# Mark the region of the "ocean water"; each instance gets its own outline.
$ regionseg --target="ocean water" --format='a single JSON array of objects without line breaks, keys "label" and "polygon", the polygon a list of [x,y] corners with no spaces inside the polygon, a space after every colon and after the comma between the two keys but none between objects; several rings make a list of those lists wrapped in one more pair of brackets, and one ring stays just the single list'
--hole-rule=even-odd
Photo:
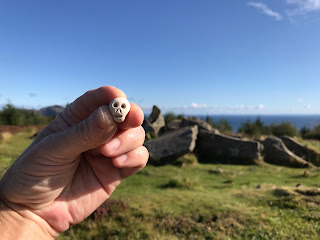
[{"label": "ocean water", "polygon": [[[253,123],[259,116],[261,120],[265,125],[278,124],[279,124],[285,121],[288,122],[292,123],[299,130],[303,127],[307,127],[311,129],[313,129],[315,126],[320,125],[320,115],[259,115],[261,116],[255,115],[210,115],[208,116],[212,117],[215,122],[217,122],[221,119],[226,119],[232,127],[233,128],[233,132],[238,132],[238,130],[242,123],[247,122],[245,121],[249,120]],[[204,115],[200,116],[197,116],[203,119],[207,117]]]}]

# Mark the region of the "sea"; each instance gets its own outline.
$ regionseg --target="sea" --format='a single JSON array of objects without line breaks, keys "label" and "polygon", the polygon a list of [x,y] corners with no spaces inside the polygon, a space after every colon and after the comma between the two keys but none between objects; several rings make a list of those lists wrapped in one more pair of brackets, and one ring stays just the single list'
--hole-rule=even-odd
[{"label": "sea", "polygon": [[[249,120],[252,122],[256,121],[258,117],[260,118],[264,125],[279,124],[283,122],[289,122],[293,124],[299,130],[304,127],[306,127],[310,129],[312,129],[317,126],[320,125],[320,115],[209,115],[216,123],[220,121],[222,119],[226,119],[232,127],[233,131],[234,132],[238,132],[239,127],[240,129],[241,124]],[[200,119],[205,119],[207,115],[198,115],[197,117],[202,118]]]}]

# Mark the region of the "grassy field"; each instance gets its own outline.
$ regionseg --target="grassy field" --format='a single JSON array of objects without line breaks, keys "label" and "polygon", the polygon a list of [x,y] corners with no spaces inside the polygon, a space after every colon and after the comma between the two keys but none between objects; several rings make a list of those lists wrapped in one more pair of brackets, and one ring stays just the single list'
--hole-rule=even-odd
[{"label": "grassy field", "polygon": [[[294,169],[270,165],[254,166],[203,164],[191,164],[183,167],[169,165],[160,167],[148,166],[137,174],[123,181],[109,200],[105,203],[87,219],[80,224],[72,227],[58,238],[70,240],[89,239],[250,239],[319,239],[320,231],[320,173],[320,169]],[[12,138],[0,143],[0,166],[2,170],[7,168],[12,162],[32,141],[28,138],[32,133],[26,131],[15,134]],[[310,142],[316,149],[320,149],[320,142]]]}]

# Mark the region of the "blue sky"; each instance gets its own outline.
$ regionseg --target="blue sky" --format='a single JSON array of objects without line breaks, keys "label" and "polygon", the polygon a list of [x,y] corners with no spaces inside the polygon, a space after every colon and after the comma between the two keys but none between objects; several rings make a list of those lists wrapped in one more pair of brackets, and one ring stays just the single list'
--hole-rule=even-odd
[{"label": "blue sky", "polygon": [[274,0],[256,1],[228,0],[224,1],[212,0],[118,0],[109,1],[105,0],[78,1],[64,0],[32,0],[24,1],[0,0],[0,105],[6,104],[8,100],[16,106],[36,109],[55,104],[65,105],[88,90],[104,85],[113,85],[122,89],[130,100],[140,105],[147,114],[153,104],[158,105],[164,112],[171,111],[188,114],[269,114],[287,113],[320,114],[320,0]]}]

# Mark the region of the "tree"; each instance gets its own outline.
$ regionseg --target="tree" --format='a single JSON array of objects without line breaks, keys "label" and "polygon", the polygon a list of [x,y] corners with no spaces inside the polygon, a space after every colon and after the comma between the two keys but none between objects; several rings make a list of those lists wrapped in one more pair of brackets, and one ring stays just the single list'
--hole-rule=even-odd
[{"label": "tree", "polygon": [[4,125],[23,125],[24,123],[24,117],[22,111],[22,110],[16,108],[10,103],[8,103],[3,109],[0,114],[0,123]]}]

